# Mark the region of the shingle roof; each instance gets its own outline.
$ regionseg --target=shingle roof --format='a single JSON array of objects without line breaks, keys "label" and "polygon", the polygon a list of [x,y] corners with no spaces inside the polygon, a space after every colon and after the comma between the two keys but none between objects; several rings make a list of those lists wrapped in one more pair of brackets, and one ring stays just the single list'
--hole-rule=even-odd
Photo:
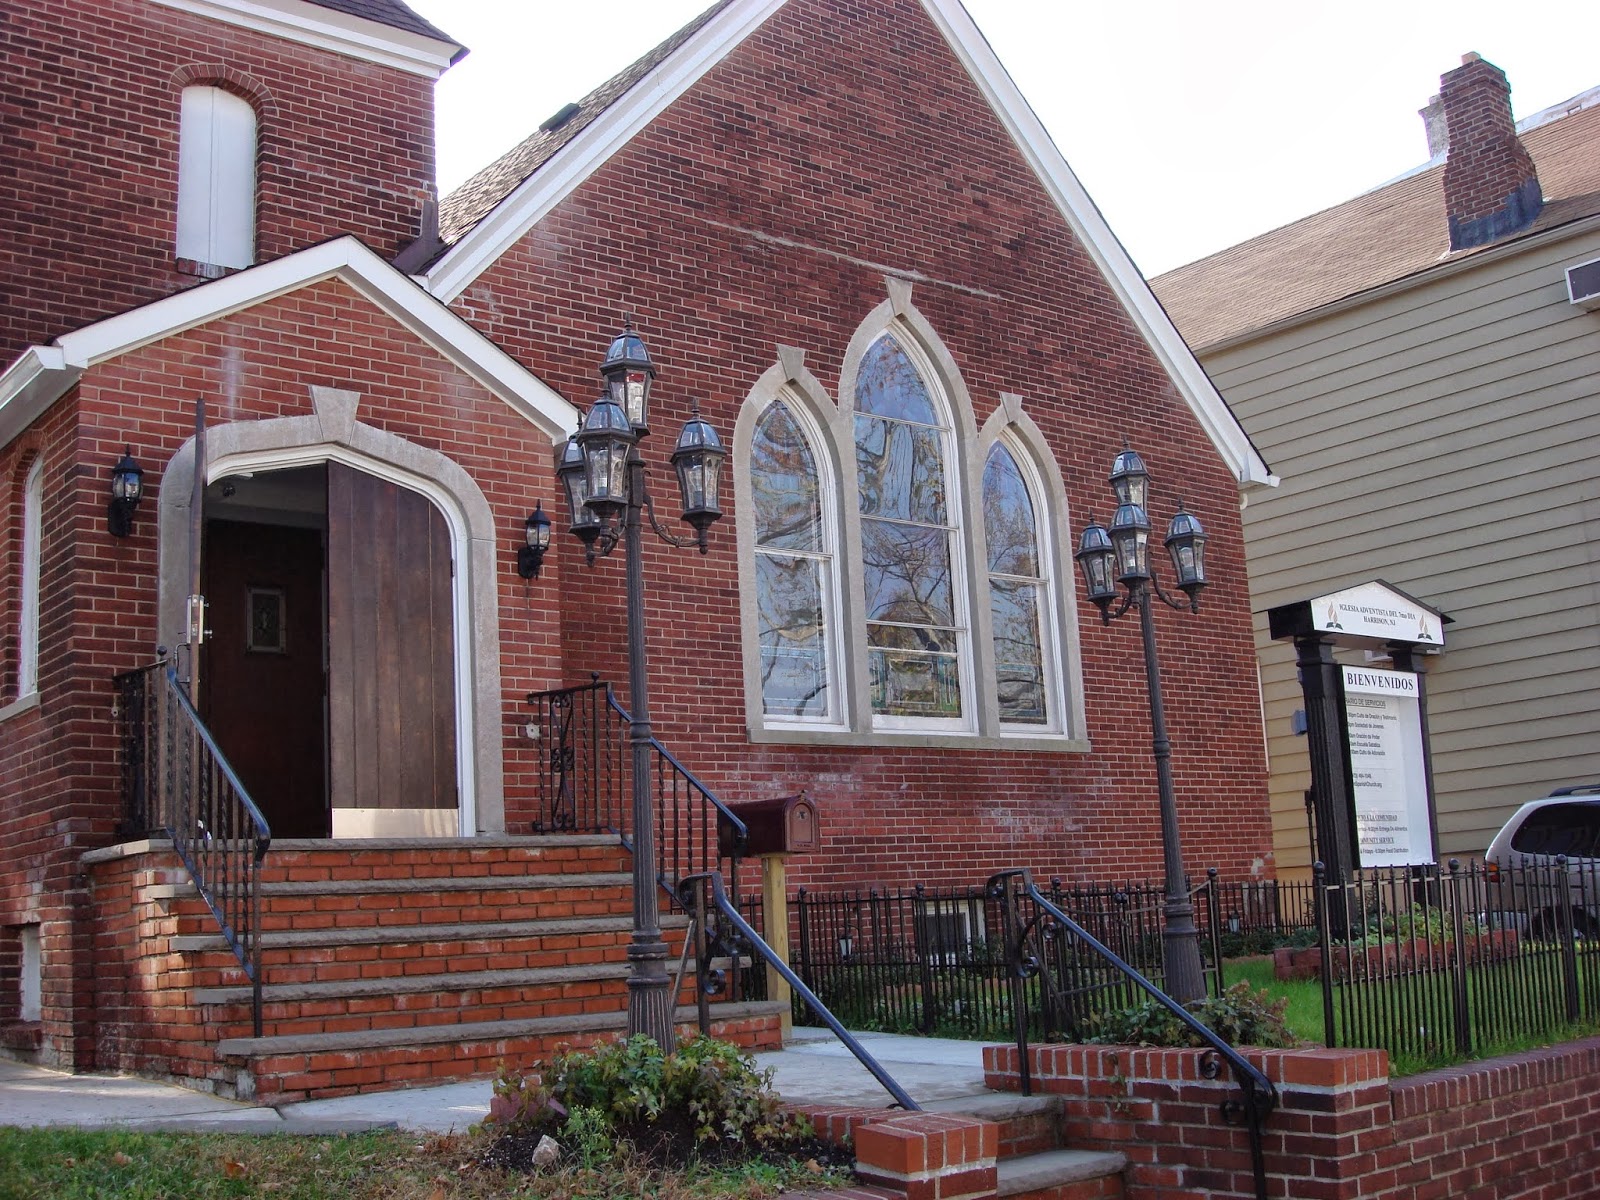
[{"label": "shingle roof", "polygon": [[[1352,199],[1152,279],[1153,289],[1191,347],[1209,346],[1484,249],[1450,252],[1441,161]],[[1521,123],[1521,139],[1534,160],[1547,204],[1525,236],[1600,212],[1600,88]]]},{"label": "shingle roof", "polygon": [[353,16],[364,18],[398,29],[458,45],[455,40],[414,12],[401,0],[309,0],[315,5]]},{"label": "shingle roof", "polygon": [[578,101],[578,112],[552,130],[538,130],[490,165],[477,172],[442,201],[440,207],[440,236],[447,246],[455,243],[605,110],[660,65],[676,49],[733,0],[719,0],[715,5],[621,72]]}]

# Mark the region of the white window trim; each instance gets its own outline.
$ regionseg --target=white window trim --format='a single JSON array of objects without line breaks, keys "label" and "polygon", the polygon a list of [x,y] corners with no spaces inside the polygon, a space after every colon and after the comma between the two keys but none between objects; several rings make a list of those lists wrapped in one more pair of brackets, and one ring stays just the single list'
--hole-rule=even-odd
[{"label": "white window trim", "polygon": [[[1043,723],[1008,722],[996,712],[996,718],[1001,736],[1010,737],[1062,733],[1064,728],[1065,699],[1061,685],[1061,651],[1057,641],[1056,601],[1061,565],[1054,551],[1053,516],[1032,450],[1019,438],[1013,428],[1009,427],[998,436],[982,441],[982,460],[985,466],[995,446],[1003,447],[1016,465],[1033,508],[1036,562],[1039,572],[1036,583],[1039,589],[1037,612],[1047,720]],[[992,663],[991,678],[998,684],[998,667]],[[993,573],[987,570],[988,557],[984,554],[985,580]],[[979,509],[982,504],[980,476]]]},{"label": "white window trim", "polygon": [[[813,446],[820,468],[834,475],[838,519],[834,577],[838,635],[832,647],[841,660],[845,724],[821,726],[765,716],[761,697],[758,624],[752,605],[741,605],[747,728],[752,743],[963,748],[1084,752],[1090,749],[1086,736],[1076,604],[1072,588],[1061,581],[1071,562],[1064,482],[1041,430],[1023,411],[1020,397],[1006,394],[979,432],[961,375],[934,330],[909,303],[910,284],[890,278],[890,297],[862,322],[845,353],[839,395],[854,397],[857,367],[868,347],[885,332],[895,332],[932,390],[937,388],[950,417],[947,469],[952,504],[959,504],[957,561],[951,565],[959,603],[966,606],[967,651],[962,660],[965,721],[874,717],[870,710],[858,485],[854,456],[854,403],[836,404],[804,364],[804,351],[779,346],[779,363],[766,371],[747,396],[736,425],[733,458],[741,467],[733,472],[741,596],[755,594],[754,520],[748,473],[744,472],[756,420],[780,394],[795,414],[807,418],[821,438]],[[989,448],[1002,436],[1024,472],[1033,498],[1048,595],[1039,605],[1051,722],[1042,726],[999,722],[995,688],[986,541],[981,510],[981,479]],[[829,519],[829,497],[823,496],[824,518]]]},{"label": "white window trim", "polygon": [[[822,596],[826,669],[828,673],[828,714],[823,717],[801,717],[767,713],[760,685],[759,636],[757,640],[757,701],[767,726],[835,731],[849,728],[849,691],[844,673],[840,613],[842,609],[841,560],[837,472],[824,433],[804,399],[791,387],[786,385],[756,409],[753,422],[758,423],[774,404],[783,404],[807,440],[816,467],[823,549],[819,552],[793,551],[765,552],[756,544],[753,526],[750,541],[752,555],[768,553],[773,557],[797,557],[823,561],[826,565]],[[749,462],[747,438],[744,461]]]},{"label": "white window trim", "polygon": [[[944,377],[924,348],[916,332],[897,320],[882,327],[845,363],[851,389],[840,386],[840,395],[851,397],[847,407],[840,404],[840,413],[850,421],[850,440],[841,444],[850,447],[850,470],[839,471],[859,481],[856,453],[856,382],[866,353],[885,338],[891,338],[915,368],[942,423],[939,429],[939,452],[944,460],[944,506],[950,550],[950,590],[955,631],[955,664],[962,691],[961,717],[903,717],[875,712],[862,692],[862,705],[874,729],[910,733],[976,733],[983,700],[973,659],[977,639],[973,637],[973,581],[969,571],[973,536],[967,488],[957,414]],[[861,572],[861,508],[858,501],[856,522],[846,545],[851,565]],[[863,661],[870,661],[865,612],[860,630],[850,630],[858,636]]]},{"label": "white window trim", "polygon": [[23,492],[20,598],[18,636],[18,667],[16,699],[19,703],[38,692],[40,596],[42,561],[43,454],[35,457],[26,477]]}]

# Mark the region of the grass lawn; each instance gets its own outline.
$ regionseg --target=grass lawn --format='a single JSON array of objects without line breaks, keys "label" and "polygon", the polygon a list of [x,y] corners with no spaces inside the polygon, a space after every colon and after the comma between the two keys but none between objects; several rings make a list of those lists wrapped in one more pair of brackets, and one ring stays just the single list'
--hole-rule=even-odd
[{"label": "grass lawn", "polygon": [[102,1130],[0,1128],[0,1200],[228,1200],[275,1197],[287,1200],[486,1200],[490,1197],[525,1197],[543,1200],[761,1200],[793,1187],[843,1183],[839,1176],[818,1173],[801,1161],[785,1169],[767,1164],[661,1173],[621,1163],[599,1172],[574,1167],[538,1176],[508,1173],[482,1165],[486,1136],[422,1136],[391,1131],[336,1137],[258,1136],[227,1134],[179,1134]]}]

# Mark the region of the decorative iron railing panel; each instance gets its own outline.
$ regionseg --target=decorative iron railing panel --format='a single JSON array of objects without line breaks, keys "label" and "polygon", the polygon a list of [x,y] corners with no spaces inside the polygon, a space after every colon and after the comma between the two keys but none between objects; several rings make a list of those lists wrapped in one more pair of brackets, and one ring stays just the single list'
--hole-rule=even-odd
[{"label": "decorative iron railing panel", "polygon": [[[595,677],[592,684],[529,694],[528,700],[545,761],[539,775],[538,813],[532,825],[535,832],[614,833],[632,850],[629,715],[608,685]],[[744,847],[745,824],[657,739],[651,738],[651,754],[657,876],[663,887],[671,894],[678,879],[726,867],[731,885],[737,893],[737,861]]]},{"label": "decorative iron railing panel", "polygon": [[203,724],[172,668],[161,662],[114,677],[120,738],[124,836],[168,836],[252,986],[253,1032],[262,1035],[259,871],[271,841],[270,828]]}]

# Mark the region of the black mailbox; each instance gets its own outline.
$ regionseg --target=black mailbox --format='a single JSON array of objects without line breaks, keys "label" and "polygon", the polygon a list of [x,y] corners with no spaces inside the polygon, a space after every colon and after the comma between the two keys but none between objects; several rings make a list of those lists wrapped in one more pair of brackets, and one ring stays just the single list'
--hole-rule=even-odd
[{"label": "black mailbox", "polygon": [[728,806],[746,826],[745,846],[738,847],[735,826],[719,813],[718,835],[719,854],[723,856],[757,856],[782,853],[801,853],[814,850],[818,843],[817,813],[815,803],[802,794],[792,796],[753,801]]}]

